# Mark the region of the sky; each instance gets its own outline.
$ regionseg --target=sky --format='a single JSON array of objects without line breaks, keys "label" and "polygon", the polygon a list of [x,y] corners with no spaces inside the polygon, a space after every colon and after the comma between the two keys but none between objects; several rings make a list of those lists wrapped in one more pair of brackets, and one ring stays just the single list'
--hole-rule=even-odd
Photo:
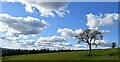
[{"label": "sky", "polygon": [[110,47],[112,42],[114,42],[118,43],[118,3],[116,2],[58,2],[60,3],[56,2],[30,2],[22,0],[3,0],[2,3],[2,7],[1,5],[2,10],[0,14],[0,26],[1,24],[0,31],[0,47],[10,48],[14,48],[14,49],[18,48],[25,49],[23,48],[30,49],[34,49],[32,48],[39,49],[45,48],[52,49],[65,49],[69,48],[74,49],[85,49],[87,48],[86,44],[77,44],[77,40],[73,38],[75,37],[74,36],[86,29],[98,29],[104,32],[104,45],[102,45],[98,48],[104,48]]}]

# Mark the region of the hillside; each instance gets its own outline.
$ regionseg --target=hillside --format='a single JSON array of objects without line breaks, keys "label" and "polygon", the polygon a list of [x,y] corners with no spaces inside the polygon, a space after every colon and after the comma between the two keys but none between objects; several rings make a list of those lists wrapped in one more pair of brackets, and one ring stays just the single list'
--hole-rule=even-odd
[{"label": "hillside", "polygon": [[118,60],[118,56],[120,56],[118,53],[118,49],[106,49],[104,50],[93,50],[92,52],[93,56],[88,56],[87,53],[88,55],[88,51],[75,51],[71,52],[73,51],[69,52],[57,52],[49,53],[35,54],[30,54],[20,55],[6,56],[3,57],[3,60]]}]

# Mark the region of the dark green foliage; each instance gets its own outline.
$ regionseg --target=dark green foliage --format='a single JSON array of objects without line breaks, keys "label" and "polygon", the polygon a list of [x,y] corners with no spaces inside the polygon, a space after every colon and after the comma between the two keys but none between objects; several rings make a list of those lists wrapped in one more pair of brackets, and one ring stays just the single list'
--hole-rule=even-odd
[{"label": "dark green foliage", "polygon": [[116,43],[114,41],[112,44],[112,48],[115,48],[116,47]]}]

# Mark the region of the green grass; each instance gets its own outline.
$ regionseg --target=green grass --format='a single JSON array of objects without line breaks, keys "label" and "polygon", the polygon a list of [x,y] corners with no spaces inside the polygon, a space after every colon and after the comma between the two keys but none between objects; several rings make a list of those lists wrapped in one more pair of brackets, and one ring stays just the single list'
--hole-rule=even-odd
[{"label": "green grass", "polygon": [[31,54],[21,55],[7,56],[3,57],[3,60],[118,60],[118,57],[119,55],[120,56],[119,54],[118,56],[118,51],[118,49],[106,49],[104,50],[92,50],[92,56],[88,56],[88,51],[80,51],[66,52],[59,52],[49,53],[35,54]]}]

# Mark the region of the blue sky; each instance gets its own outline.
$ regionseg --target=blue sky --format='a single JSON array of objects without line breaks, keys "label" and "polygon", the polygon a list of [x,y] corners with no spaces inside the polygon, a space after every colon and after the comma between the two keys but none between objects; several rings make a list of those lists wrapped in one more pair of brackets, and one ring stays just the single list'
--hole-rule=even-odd
[{"label": "blue sky", "polygon": [[[40,19],[40,20],[44,20],[51,25],[49,26],[42,31],[41,31],[39,36],[41,37],[41,36],[45,37],[54,36],[60,36],[61,34],[56,31],[59,29],[68,28],[74,30],[81,29],[86,30],[84,29],[90,28],[85,24],[87,23],[87,19],[86,15],[91,13],[95,15],[105,14],[108,13],[112,14],[113,13],[118,13],[118,3],[116,2],[92,2],[94,3],[90,2],[92,3],[88,2],[70,2],[68,5],[67,9],[69,10],[69,14],[65,14],[64,17],[60,17],[56,14],[55,13],[55,17],[44,17],[40,16],[39,10],[35,8],[35,9],[34,13],[30,13],[25,11],[24,6],[26,6],[20,3],[15,3],[6,2],[2,3],[2,12],[1,14],[5,13],[15,17],[25,17],[29,16]],[[99,29],[108,30],[111,32],[106,34],[104,36],[105,41],[106,40],[108,40],[108,42],[118,42],[118,28],[117,24],[118,26],[117,20],[114,25],[112,27],[108,26],[100,26]],[[78,44],[77,43],[77,41],[72,38],[67,38],[67,40],[71,42],[74,45]],[[34,38],[33,39],[34,41]]]}]

